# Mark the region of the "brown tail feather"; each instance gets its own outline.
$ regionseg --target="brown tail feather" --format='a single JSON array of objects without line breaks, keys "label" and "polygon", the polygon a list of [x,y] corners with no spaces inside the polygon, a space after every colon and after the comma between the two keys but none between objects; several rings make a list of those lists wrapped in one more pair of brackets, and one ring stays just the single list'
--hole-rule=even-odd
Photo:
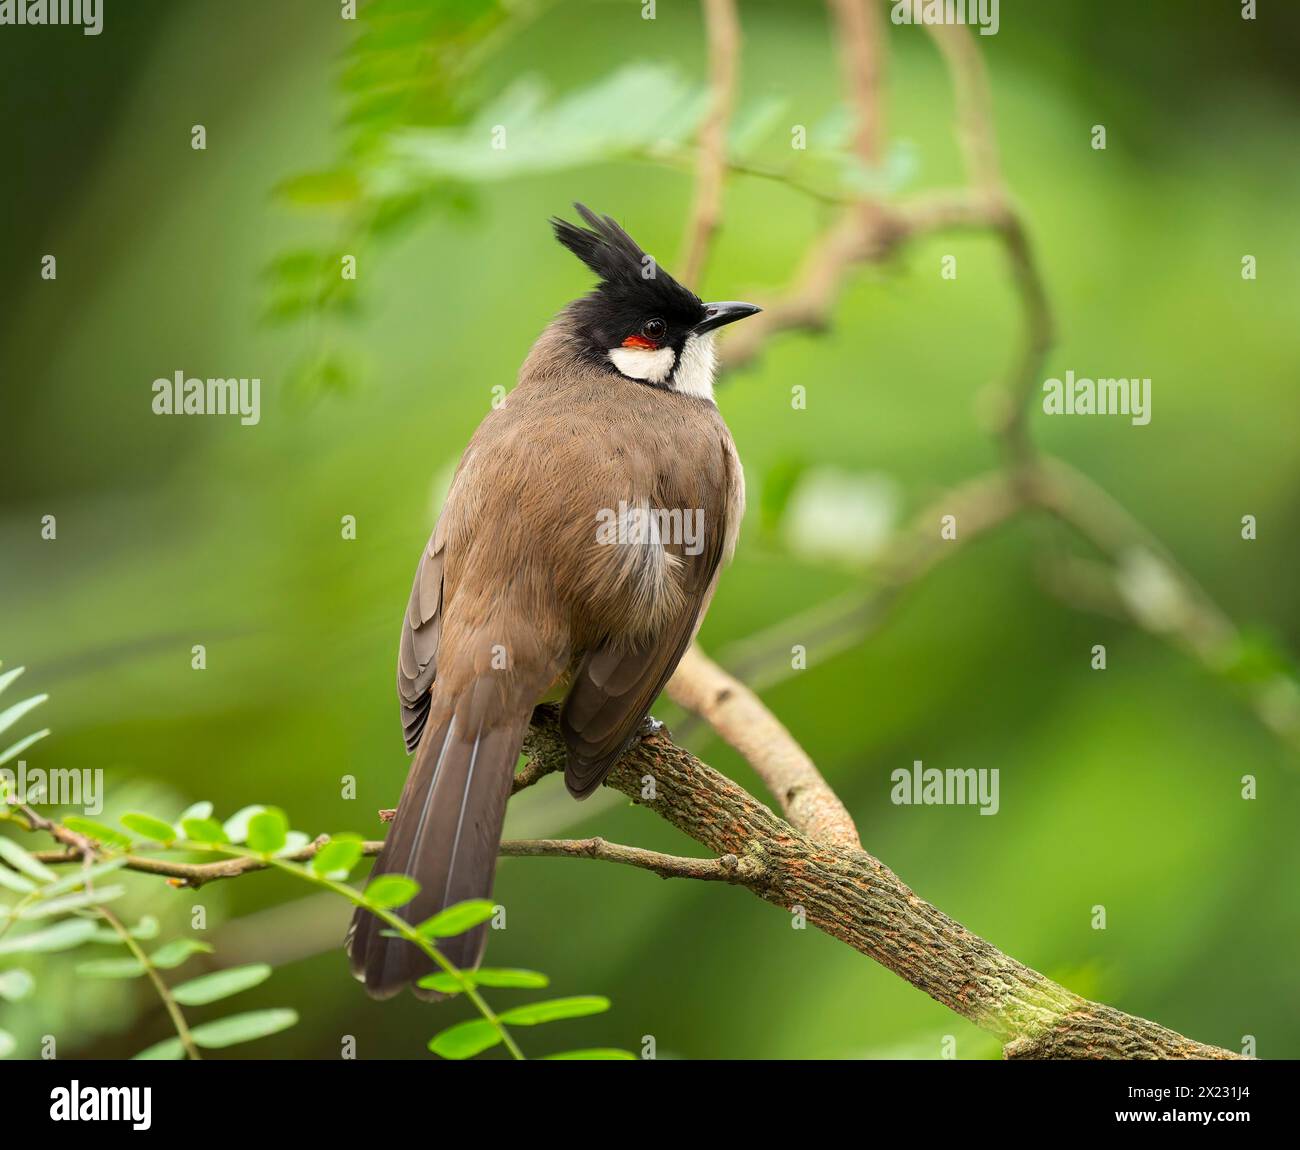
[{"label": "brown tail feather", "polygon": [[[490,725],[481,719],[475,730],[461,730],[462,720],[455,715],[426,731],[412,764],[395,818],[371,875],[408,874],[421,885],[418,895],[395,913],[415,924],[458,902],[491,895],[506,805],[516,763],[531,711],[528,707],[517,716]],[[383,935],[384,925],[369,912],[357,909],[348,933],[347,946],[352,971],[373,998],[389,998],[435,969],[431,960],[411,942]],[[487,923],[464,934],[439,941],[439,948],[452,963],[465,970],[478,966],[486,941]],[[437,998],[435,991],[415,990],[419,998]]]}]

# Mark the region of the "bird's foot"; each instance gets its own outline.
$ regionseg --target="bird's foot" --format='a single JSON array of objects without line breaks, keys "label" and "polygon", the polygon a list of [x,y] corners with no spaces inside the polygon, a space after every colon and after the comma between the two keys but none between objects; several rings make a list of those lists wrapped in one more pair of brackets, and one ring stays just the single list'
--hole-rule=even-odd
[{"label": "bird's foot", "polygon": [[666,724],[656,719],[651,715],[647,715],[638,729],[638,737],[642,742],[662,734],[667,734]]}]

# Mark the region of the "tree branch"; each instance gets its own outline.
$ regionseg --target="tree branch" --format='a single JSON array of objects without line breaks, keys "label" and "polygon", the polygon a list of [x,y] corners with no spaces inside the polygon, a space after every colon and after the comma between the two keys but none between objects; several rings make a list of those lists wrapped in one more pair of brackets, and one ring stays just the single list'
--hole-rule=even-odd
[{"label": "tree branch", "polygon": [[840,50],[845,88],[855,115],[854,151],[865,166],[874,167],[879,163],[884,141],[883,104],[880,93],[883,85],[882,15],[877,0],[830,0],[829,5]]},{"label": "tree branch", "polygon": [[[1196,1042],[1158,1025],[1082,998],[1003,953],[918,896],[881,862],[854,845],[816,840],[774,814],[736,784],[675,745],[661,731],[626,752],[604,784],[651,809],[710,851],[738,859],[739,884],[787,912],[801,907],[809,923],[892,970],[931,997],[1007,1043],[1007,1057],[1178,1058],[1237,1058],[1232,1052]],[[562,771],[566,754],[555,707],[538,708],[525,748],[541,770]],[[645,776],[654,780],[653,798],[646,798]]]},{"label": "tree branch", "polygon": [[[994,525],[1022,511],[1045,510],[1120,565],[1139,548],[1161,557],[1188,608],[1172,626],[1126,615],[1169,640],[1213,672],[1221,672],[1239,655],[1241,632],[1149,531],[1085,475],[1037,449],[1029,434],[1030,409],[1054,338],[1055,324],[1047,290],[1024,220],[1005,183],[999,159],[988,78],[979,48],[967,27],[922,22],[939,49],[950,74],[969,187],[926,193],[894,205],[869,200],[850,207],[808,253],[789,290],[721,344],[721,366],[731,369],[753,361],[773,335],[790,330],[817,332],[827,329],[842,287],[858,262],[883,260],[908,240],[944,230],[986,230],[1000,240],[1023,317],[1021,342],[1004,381],[994,428],[1002,453],[1011,498],[995,503]],[[913,558],[928,550],[936,560],[956,553],[955,546],[939,547],[927,510],[880,564],[878,587],[849,594],[783,621],[729,649],[723,661],[758,690],[791,675],[790,644],[803,643],[812,659],[824,659],[859,643],[880,625],[907,585],[930,569]],[[848,95],[860,123],[854,147],[862,158],[879,146],[879,35],[852,0],[830,0],[845,61]],[[1293,677],[1278,675],[1247,687],[1254,710],[1266,727],[1293,746],[1300,746],[1300,692]],[[981,482],[976,479],[953,489],[937,502],[968,509],[958,516],[964,541],[972,537],[966,488]]]},{"label": "tree branch", "polygon": [[851,816],[801,746],[749,688],[709,659],[697,646],[689,648],[666,689],[673,700],[702,717],[749,762],[778,801],[789,822],[816,840],[860,846],[859,836]]}]

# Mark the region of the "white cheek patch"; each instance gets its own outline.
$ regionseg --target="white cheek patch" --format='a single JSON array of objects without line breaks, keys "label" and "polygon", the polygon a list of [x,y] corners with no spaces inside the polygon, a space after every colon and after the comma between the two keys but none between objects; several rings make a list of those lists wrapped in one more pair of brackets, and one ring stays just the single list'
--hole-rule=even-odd
[{"label": "white cheek patch", "polygon": [[672,371],[676,357],[674,350],[670,346],[653,350],[636,348],[618,347],[609,350],[608,354],[610,359],[621,373],[629,378],[660,384],[666,380]]},{"label": "white cheek patch", "polygon": [[698,335],[694,334],[688,335],[673,380],[673,389],[680,393],[712,401],[714,397],[713,384],[717,363],[713,332]]}]

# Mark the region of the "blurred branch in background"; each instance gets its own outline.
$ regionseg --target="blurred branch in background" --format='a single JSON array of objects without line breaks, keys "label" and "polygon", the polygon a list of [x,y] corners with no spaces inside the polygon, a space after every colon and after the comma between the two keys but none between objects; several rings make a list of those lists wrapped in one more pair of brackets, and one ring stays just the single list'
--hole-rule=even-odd
[{"label": "blurred branch in background", "polygon": [[727,163],[727,135],[734,109],[739,68],[740,38],[739,23],[733,0],[704,0],[709,55],[710,107],[700,132],[693,207],[683,256],[680,262],[681,282],[692,287],[697,286],[710,251],[713,237],[721,222],[723,187]]},{"label": "blurred branch in background", "polygon": [[[862,639],[879,624],[904,588],[957,548],[939,534],[941,516],[956,514],[964,542],[1032,507],[1051,511],[1122,566],[1137,547],[1155,554],[1155,540],[1105,494],[1062,462],[1039,456],[1028,433],[1028,410],[1053,340],[1053,322],[1046,289],[1024,226],[1000,172],[987,78],[975,40],[964,26],[927,24],[952,77],[969,186],[965,192],[899,208],[868,198],[848,209],[806,259],[794,289],[726,344],[725,367],[751,360],[775,332],[801,328],[816,330],[829,324],[838,291],[855,262],[884,259],[905,238],[944,227],[985,227],[1000,237],[1024,316],[1021,348],[1005,386],[997,432],[1004,449],[1005,476],[980,477],[944,495],[882,562],[880,587],[777,625],[768,647],[783,668],[792,668],[791,646],[843,648]],[[930,947],[908,948],[905,960],[878,943],[858,947],[950,1007],[1003,1036],[1010,1057],[1230,1057],[1106,1008],[1056,997],[1067,992],[1008,959],[920,900],[864,851],[868,870],[896,882],[905,917],[920,921],[889,931],[887,937],[929,937]],[[674,699],[709,722],[753,764],[792,820],[820,841],[859,846],[851,818],[786,730],[741,683],[694,649],[681,664],[668,689]],[[865,165],[877,164],[881,150],[883,41],[879,8],[869,0],[829,0],[856,122],[855,149]],[[1232,644],[1232,625],[1171,560],[1166,565],[1187,609],[1167,627],[1212,667]],[[853,929],[882,910],[878,896],[862,907],[836,906],[820,926],[854,945]],[[964,979],[962,995],[948,996],[911,962],[916,953],[930,953],[938,965],[951,961]],[[971,1006],[970,995],[985,962],[996,986],[993,1005]],[[770,770],[772,749],[791,743],[798,750],[788,775]],[[929,916],[937,916],[954,937],[938,937]],[[719,150],[720,133],[713,131],[699,146]],[[799,878],[806,879],[808,854],[797,852]],[[676,824],[717,850],[694,826]],[[700,172],[715,172],[721,158],[700,164]],[[752,657],[743,674],[759,673]],[[842,874],[827,883],[843,890]],[[733,722],[738,702],[746,713]],[[794,906],[788,894],[778,905]]]},{"label": "blurred branch in background", "polygon": [[[855,589],[804,613],[776,622],[770,627],[726,648],[720,660],[758,691],[775,684],[793,673],[790,651],[797,644],[807,648],[809,667],[859,645],[885,623],[907,589],[940,563],[987,533],[1009,522],[1023,506],[1011,482],[1000,472],[991,472],[954,487],[915,516],[909,528],[898,534],[887,554],[877,563],[870,592]],[[957,540],[943,540],[936,526],[944,514],[955,515],[962,528]]]},{"label": "blurred branch in background", "polygon": [[[1022,313],[1022,340],[995,403],[994,430],[1003,454],[1005,475],[971,479],[934,501],[876,563],[874,585],[782,621],[723,652],[721,661],[760,689],[796,673],[789,653],[795,643],[807,649],[806,668],[859,644],[882,624],[906,587],[960,549],[956,540],[941,539],[941,516],[955,516],[963,544],[1021,513],[1045,511],[1104,556],[1114,590],[1100,593],[1096,570],[1087,595],[1065,601],[1081,610],[1100,602],[1198,661],[1211,672],[1243,687],[1256,714],[1274,734],[1300,749],[1300,690],[1285,654],[1262,637],[1247,639],[1156,537],[1093,481],[1064,461],[1038,451],[1030,436],[1028,418],[1055,335],[1052,308],[1024,220],[1001,174],[987,73],[976,40],[965,25],[925,24],[950,74],[968,186],[956,192],[933,193],[892,204],[868,196],[846,210],[805,258],[791,290],[738,331],[721,349],[724,369],[750,363],[774,334],[792,330],[820,331],[830,326],[838,295],[857,263],[884,261],[906,240],[949,229],[988,231],[1000,240]],[[878,8],[867,0],[830,0],[850,94],[857,118],[856,146],[863,162],[877,162],[880,151],[882,41]],[[1069,585],[1056,578],[1050,585],[1058,594]]]}]

